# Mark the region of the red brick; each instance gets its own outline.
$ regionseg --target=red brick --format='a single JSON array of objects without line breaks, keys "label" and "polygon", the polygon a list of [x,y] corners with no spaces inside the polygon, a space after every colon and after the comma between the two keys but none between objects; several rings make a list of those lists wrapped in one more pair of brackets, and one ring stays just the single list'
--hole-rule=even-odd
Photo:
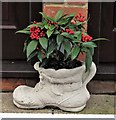
[{"label": "red brick", "polygon": [[87,55],[80,53],[78,57],[78,60],[83,61],[84,61],[86,56]]},{"label": "red brick", "polygon": [[88,2],[85,0],[66,0],[66,2],[70,5],[86,5]]},{"label": "red brick", "polygon": [[17,86],[21,85],[25,85],[26,83],[24,79],[4,79],[0,80],[0,90],[5,91],[13,91]]},{"label": "red brick", "polygon": [[[115,93],[115,89],[116,83],[115,85],[114,81],[104,81],[96,80],[92,80],[90,83],[89,81],[88,88],[91,93],[98,93],[96,94],[104,93],[108,93],[110,94]],[[33,86],[34,88],[35,84],[39,81],[35,79],[30,80],[30,78],[28,81],[24,79],[4,79],[0,80],[0,90],[5,91],[13,91],[17,86],[27,84],[25,85]]]},{"label": "red brick", "polygon": [[88,9],[87,8],[77,7],[66,7],[63,5],[59,6],[45,5],[43,8],[43,10],[48,16],[53,17],[54,17],[58,10],[63,10],[65,14],[71,14],[75,12],[78,14],[78,13],[82,13],[87,19]]}]

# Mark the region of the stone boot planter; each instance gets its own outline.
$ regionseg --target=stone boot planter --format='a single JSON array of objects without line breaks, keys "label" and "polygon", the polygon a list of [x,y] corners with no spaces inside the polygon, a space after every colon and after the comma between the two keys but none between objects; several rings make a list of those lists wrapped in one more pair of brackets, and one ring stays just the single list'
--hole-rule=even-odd
[{"label": "stone boot planter", "polygon": [[80,111],[86,106],[86,102],[89,100],[90,96],[90,95],[86,87],[87,83],[92,79],[96,72],[96,67],[94,63],[92,61],[92,65],[89,72],[85,73],[85,67],[84,63],[81,67],[79,67],[72,69],[62,69],[58,70],[50,69],[39,68],[39,63],[37,62],[34,66],[35,69],[39,72],[40,76],[40,82],[36,84],[36,85],[34,88],[23,85],[16,88],[13,93],[13,101],[16,106],[20,108],[29,108],[27,109],[34,108],[42,108],[46,106],[56,106],[63,110],[75,112]]}]

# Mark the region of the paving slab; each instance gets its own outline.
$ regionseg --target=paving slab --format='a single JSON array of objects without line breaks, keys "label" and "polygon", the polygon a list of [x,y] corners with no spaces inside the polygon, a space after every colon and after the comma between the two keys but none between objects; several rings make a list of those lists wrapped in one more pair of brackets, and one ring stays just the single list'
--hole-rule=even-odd
[{"label": "paving slab", "polygon": [[63,111],[58,108],[54,107],[46,107],[42,109],[30,110],[26,110],[20,109],[15,106],[12,101],[13,97],[12,99],[12,93],[0,93],[0,96],[2,96],[2,104],[0,104],[0,108],[2,113],[43,113],[58,114],[115,114],[116,112],[116,107],[115,103],[116,103],[115,101],[116,99],[115,95],[91,95],[91,97],[87,103],[87,106],[80,112],[70,113],[72,112],[67,112]]}]

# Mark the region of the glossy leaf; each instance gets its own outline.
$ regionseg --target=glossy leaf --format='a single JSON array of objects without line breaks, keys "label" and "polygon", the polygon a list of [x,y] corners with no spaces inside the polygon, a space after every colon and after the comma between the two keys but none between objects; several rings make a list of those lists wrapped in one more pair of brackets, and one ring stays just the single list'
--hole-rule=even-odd
[{"label": "glossy leaf", "polygon": [[64,48],[68,54],[69,52],[70,54],[71,48],[71,44],[69,40],[64,40],[63,43]]},{"label": "glossy leaf", "polygon": [[89,50],[92,56],[93,56],[94,52],[94,48],[92,47],[93,48],[89,48]]},{"label": "glossy leaf", "polygon": [[57,44],[59,45],[63,42],[64,38],[62,35],[57,35]]},{"label": "glossy leaf", "polygon": [[30,31],[24,30],[20,30],[15,33],[19,33],[30,34]]},{"label": "glossy leaf", "polygon": [[56,13],[54,20],[57,21],[62,17],[63,12],[64,11],[60,10]]},{"label": "glossy leaf", "polygon": [[67,32],[63,32],[62,34],[61,32],[61,35],[72,40],[74,40],[74,38],[69,34]]},{"label": "glossy leaf", "polygon": [[65,20],[63,19],[59,21],[58,24],[60,25],[64,25],[68,23],[68,20],[66,18]]},{"label": "glossy leaf", "polygon": [[80,48],[78,46],[74,46],[71,52],[71,58],[72,60],[76,58],[78,55],[80,51]]},{"label": "glossy leaf", "polygon": [[82,36],[82,32],[80,31],[76,32],[75,32],[74,36],[77,38],[74,40],[76,42],[81,41]]},{"label": "glossy leaf", "polygon": [[37,55],[37,51],[33,51],[35,52],[32,52],[29,56],[27,60],[28,61]]},{"label": "glossy leaf", "polygon": [[57,30],[55,30],[54,34],[56,34],[56,35],[61,33]]},{"label": "glossy leaf", "polygon": [[97,41],[104,40],[109,40],[105,38],[98,38],[96,39],[91,40],[93,41]]},{"label": "glossy leaf", "polygon": [[47,29],[49,28],[48,24],[47,23],[46,25],[43,26]]},{"label": "glossy leaf", "polygon": [[56,47],[56,43],[54,41],[53,43],[49,45],[47,53],[47,58],[49,58],[49,55],[54,51]]},{"label": "glossy leaf", "polygon": [[44,13],[43,12],[39,12],[43,17],[44,18],[53,22],[54,22],[54,19],[53,19],[49,17]]},{"label": "glossy leaf", "polygon": [[29,24],[31,25],[27,26],[27,28],[34,27],[38,26],[36,25],[38,24]]},{"label": "glossy leaf", "polygon": [[55,20],[47,16],[47,20],[54,22],[55,22]]},{"label": "glossy leaf", "polygon": [[37,57],[40,61],[41,63],[42,61],[42,54],[39,50]]},{"label": "glossy leaf", "polygon": [[27,47],[27,59],[29,57],[31,53],[35,50],[38,44],[38,43],[39,42],[34,40],[30,42]]},{"label": "glossy leaf", "polygon": [[45,13],[41,12],[38,12],[45,18],[47,18],[47,15]]},{"label": "glossy leaf", "polygon": [[93,42],[85,42],[81,44],[83,45],[81,46],[88,47],[97,47],[97,45]]},{"label": "glossy leaf", "polygon": [[72,18],[77,14],[75,13],[71,14],[66,18]]},{"label": "glossy leaf", "polygon": [[53,25],[52,24],[49,28],[51,31],[55,29],[55,26]]},{"label": "glossy leaf", "polygon": [[47,49],[48,43],[48,39],[47,39],[44,37],[43,37],[39,39],[39,42],[44,49]]},{"label": "glossy leaf", "polygon": [[47,30],[47,34],[48,38],[51,36],[54,31],[52,30]]},{"label": "glossy leaf", "polygon": [[92,63],[92,56],[90,50],[88,50],[86,54],[85,64],[86,68],[86,72],[89,71]]}]

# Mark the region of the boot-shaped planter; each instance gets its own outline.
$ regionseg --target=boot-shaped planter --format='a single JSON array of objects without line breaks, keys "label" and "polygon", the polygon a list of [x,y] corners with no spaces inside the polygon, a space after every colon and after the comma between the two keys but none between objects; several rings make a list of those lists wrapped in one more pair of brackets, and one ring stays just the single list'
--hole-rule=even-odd
[{"label": "boot-shaped planter", "polygon": [[92,79],[96,72],[96,67],[94,63],[92,61],[92,65],[89,72],[85,73],[85,65],[83,64],[82,66],[72,69],[58,69],[60,70],[49,69],[39,68],[39,62],[35,63],[34,68],[39,72],[40,76],[40,82],[36,84],[36,85],[34,88],[23,85],[16,88],[13,93],[13,101],[16,106],[20,108],[29,108],[27,109],[36,108],[43,108],[46,106],[56,106],[63,110],[67,111],[71,111],[75,112],[80,111],[86,106],[86,103],[90,97],[90,95],[86,87],[87,83]]}]

